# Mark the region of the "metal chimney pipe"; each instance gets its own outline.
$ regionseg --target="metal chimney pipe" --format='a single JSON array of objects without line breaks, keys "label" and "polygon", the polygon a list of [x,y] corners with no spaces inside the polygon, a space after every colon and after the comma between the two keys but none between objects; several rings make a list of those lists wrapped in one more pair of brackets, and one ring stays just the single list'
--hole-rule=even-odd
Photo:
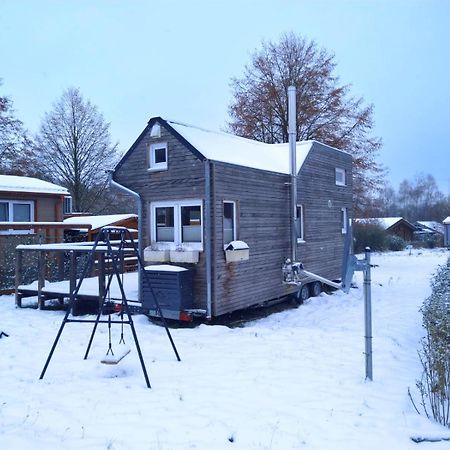
[{"label": "metal chimney pipe", "polygon": [[296,129],[296,88],[293,86],[288,86],[288,127],[289,143],[290,165],[290,181],[291,193],[290,197],[291,203],[290,207],[291,213],[291,258],[292,262],[296,262],[297,258],[297,174],[296,151],[296,140],[297,136]]}]

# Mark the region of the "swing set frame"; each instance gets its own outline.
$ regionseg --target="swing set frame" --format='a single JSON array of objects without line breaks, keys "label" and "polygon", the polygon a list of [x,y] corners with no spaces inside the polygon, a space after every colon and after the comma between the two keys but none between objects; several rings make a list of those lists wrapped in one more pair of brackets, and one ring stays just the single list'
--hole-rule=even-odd
[{"label": "swing set frame", "polygon": [[[107,355],[111,352],[114,356],[111,345],[111,324],[122,324],[122,341],[123,339],[123,325],[129,325],[131,330],[147,387],[151,388],[144,360],[123,285],[123,280],[120,275],[119,263],[126,251],[130,252],[138,258],[138,268],[145,277],[144,265],[141,256],[129,230],[123,227],[115,227],[110,226],[102,228],[98,234],[90,252],[88,259],[74,290],[70,291],[69,303],[68,307],[39,379],[43,379],[63,331],[66,323],[90,323],[94,324],[85,354],[84,359],[88,358],[92,343],[99,323],[109,324],[109,345]],[[105,257],[111,261],[111,269],[108,274],[108,280],[100,302],[99,309],[95,320],[91,319],[77,319],[69,317],[75,303],[80,300],[78,295],[83,281],[91,271],[95,260],[95,252],[103,252]],[[120,290],[122,303],[120,314],[121,320],[111,319],[111,310],[107,320],[101,318],[107,307],[111,308],[110,295],[111,282],[115,276]],[[163,324],[177,360],[181,360],[160,307],[158,300],[149,282],[156,308]],[[112,362],[103,362],[107,364],[116,364],[130,352],[127,352]],[[121,236],[117,247],[111,244],[111,235],[115,236],[114,241],[117,242],[117,235]],[[131,249],[125,249],[125,244],[131,244]]]}]

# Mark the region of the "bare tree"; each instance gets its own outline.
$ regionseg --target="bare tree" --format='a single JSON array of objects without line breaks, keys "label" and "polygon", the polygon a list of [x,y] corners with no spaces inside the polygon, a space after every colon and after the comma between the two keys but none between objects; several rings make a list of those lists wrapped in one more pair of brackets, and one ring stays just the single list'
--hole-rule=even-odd
[{"label": "bare tree", "polygon": [[33,163],[35,157],[32,142],[25,129],[22,122],[15,117],[12,101],[7,96],[0,96],[0,173],[4,174],[21,175],[35,175],[39,174],[38,166]]},{"label": "bare tree", "polygon": [[233,99],[229,109],[231,120],[228,125],[231,131],[241,136],[269,143],[288,142],[287,87],[293,85],[297,90],[297,139],[302,140],[314,139],[351,153],[354,159],[355,206],[363,208],[369,201],[369,194],[380,187],[385,171],[376,160],[381,144],[381,139],[371,136],[373,125],[373,105],[363,105],[363,100],[350,97],[350,85],[340,85],[338,77],[334,74],[336,66],[334,55],[318,47],[314,41],[309,41],[290,32],[282,36],[281,41],[263,43],[261,51],[255,51],[250,62],[245,68],[243,78],[233,78],[231,83]]},{"label": "bare tree", "polygon": [[105,122],[103,116],[89,100],[85,100],[78,88],[68,88],[53,106],[52,110],[44,115],[37,138],[37,143],[42,163],[48,175],[53,181],[61,184],[69,190],[72,196],[74,209],[78,211],[91,211],[98,208],[98,202],[105,191],[106,183],[105,170],[113,167],[117,161],[118,155],[117,150],[118,144],[112,144],[109,130],[110,124]]}]

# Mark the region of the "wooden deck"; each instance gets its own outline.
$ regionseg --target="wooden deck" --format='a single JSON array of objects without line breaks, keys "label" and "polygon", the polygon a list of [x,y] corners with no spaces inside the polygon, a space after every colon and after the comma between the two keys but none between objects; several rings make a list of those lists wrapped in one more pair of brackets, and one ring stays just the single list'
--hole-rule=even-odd
[{"label": "wooden deck", "polygon": [[[33,297],[39,298],[43,307],[46,301],[53,300],[57,300],[61,302],[70,297],[71,285],[71,280],[67,280],[50,283],[46,281],[39,291],[38,280],[28,285],[21,285],[17,287],[16,294],[16,305],[22,307],[22,299]],[[104,291],[104,282],[98,277],[91,277],[83,279],[77,298],[81,300],[94,301],[101,301],[100,293]],[[123,273],[123,284],[126,297],[129,302],[138,303],[138,272]],[[108,297],[111,301],[120,302],[122,298],[119,286],[115,275],[111,283],[110,295]],[[78,285],[79,280],[77,278],[75,286]]]}]

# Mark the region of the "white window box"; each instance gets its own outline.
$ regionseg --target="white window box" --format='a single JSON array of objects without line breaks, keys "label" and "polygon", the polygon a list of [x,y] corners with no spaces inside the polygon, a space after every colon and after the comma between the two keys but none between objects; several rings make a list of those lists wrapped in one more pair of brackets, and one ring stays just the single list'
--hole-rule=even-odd
[{"label": "white window box", "polygon": [[226,263],[238,262],[248,260],[249,258],[249,245],[242,241],[232,241],[225,249],[225,255]]},{"label": "white window box", "polygon": [[153,249],[151,247],[147,247],[149,248],[144,249],[144,261],[147,262],[169,262],[170,260],[170,251],[167,249],[163,250]]},{"label": "white window box", "polygon": [[198,263],[199,259],[199,251],[195,250],[170,250],[170,262],[179,263],[191,263],[195,264]]}]

